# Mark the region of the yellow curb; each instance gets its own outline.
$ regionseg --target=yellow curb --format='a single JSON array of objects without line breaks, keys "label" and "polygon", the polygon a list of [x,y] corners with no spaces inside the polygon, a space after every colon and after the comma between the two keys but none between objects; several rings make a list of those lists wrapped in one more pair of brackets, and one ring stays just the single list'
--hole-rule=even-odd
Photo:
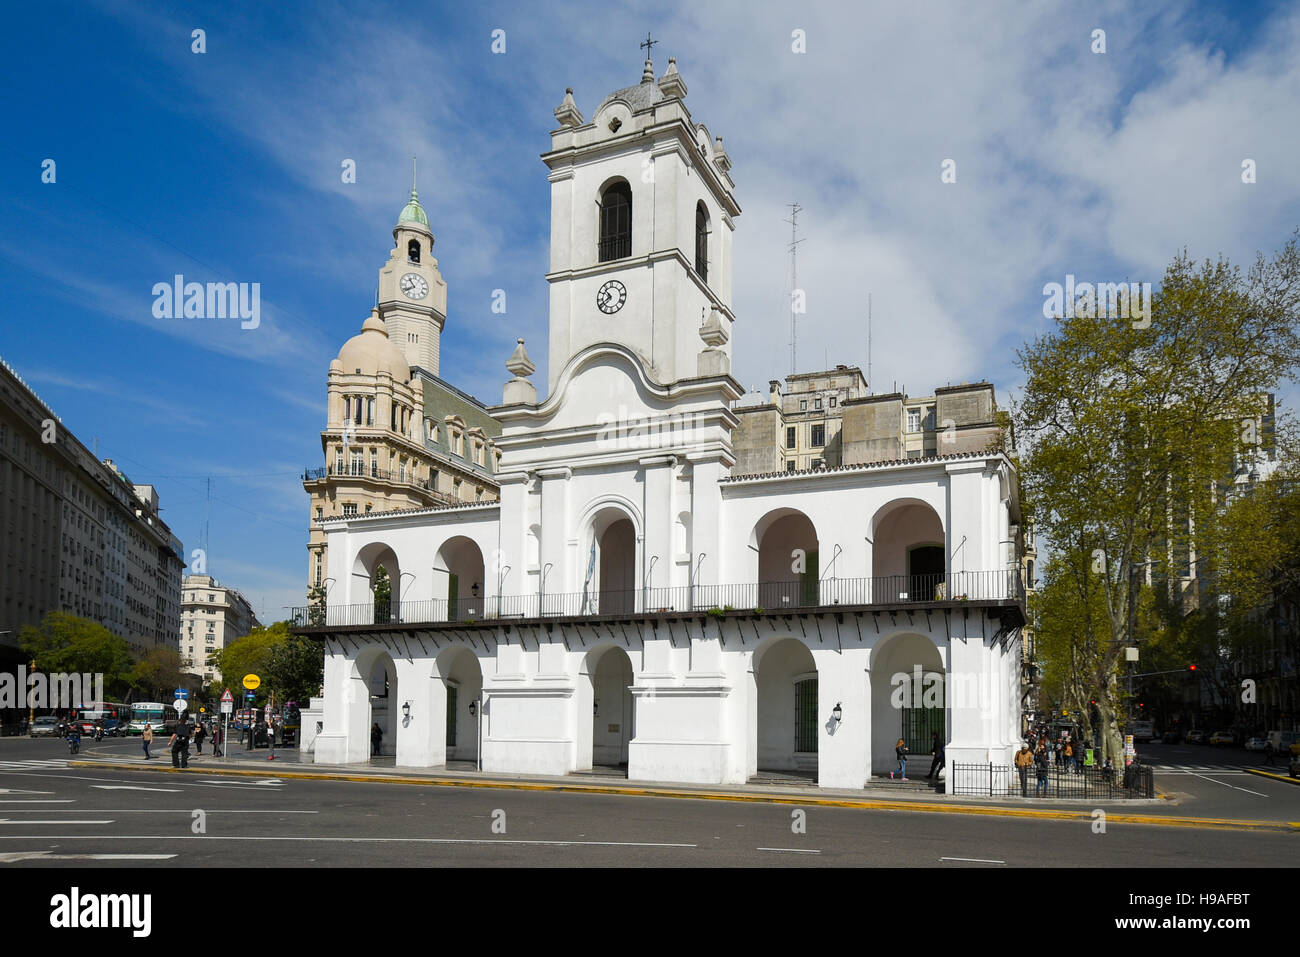
[{"label": "yellow curb", "polygon": [[[950,813],[1048,820],[1093,820],[1093,811],[1083,811],[1022,809],[1002,806],[947,805],[924,802],[824,798],[770,793],[750,794],[575,783],[539,783],[449,778],[419,778],[333,773],[318,773],[275,770],[276,778],[453,787],[509,789],[531,791],[675,798],[859,809],[909,811],[924,813]],[[1105,822],[1228,830],[1300,830],[1300,822],[1258,821],[1108,813]],[[180,773],[182,769],[159,766],[145,767],[127,764],[109,764],[93,761],[70,761],[67,766],[126,771],[146,770],[155,773]],[[204,767],[187,769],[234,776],[267,777],[266,771]]]},{"label": "yellow curb", "polygon": [[1287,775],[1282,775],[1252,768],[1242,768],[1248,773],[1261,776],[1293,785],[1300,786],[1300,778],[1294,778]]}]

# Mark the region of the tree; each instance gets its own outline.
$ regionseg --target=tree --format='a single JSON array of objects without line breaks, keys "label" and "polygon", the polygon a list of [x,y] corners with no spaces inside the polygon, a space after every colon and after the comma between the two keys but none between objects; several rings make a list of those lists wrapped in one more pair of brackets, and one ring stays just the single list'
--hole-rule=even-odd
[{"label": "tree", "polygon": [[1038,640],[1054,650],[1053,667],[1078,671],[1061,684],[1082,681],[1096,696],[1107,756],[1120,756],[1119,713],[1125,702],[1119,679],[1123,650],[1152,622],[1139,619],[1138,605],[1147,566],[1157,582],[1168,585],[1186,577],[1200,541],[1212,539],[1220,505],[1214,495],[1242,446],[1238,423],[1256,414],[1259,395],[1271,392],[1300,365],[1300,251],[1294,236],[1271,262],[1260,256],[1246,276],[1223,259],[1195,267],[1185,252],[1170,264],[1147,323],[1090,308],[1082,297],[1072,316],[1058,318],[1055,330],[1027,345],[1018,355],[1028,383],[1014,416],[1022,442],[1028,446],[1021,476],[1037,527],[1060,557],[1057,572],[1048,577],[1042,600],[1044,609],[1084,609],[1086,626],[1080,629],[1067,613],[1043,618]]},{"label": "tree", "polygon": [[327,618],[327,611],[326,602],[327,594],[326,589],[318,585],[309,589],[307,593],[308,607],[308,624],[315,626],[322,626],[326,624]]},{"label": "tree", "polygon": [[320,694],[323,680],[324,654],[323,644],[303,636],[288,634],[284,640],[272,646],[266,669],[266,681],[275,692],[277,699],[283,702],[296,701],[305,704],[312,697]]},{"label": "tree", "polygon": [[131,687],[136,693],[135,700],[170,701],[175,688],[188,687],[195,683],[195,676],[182,671],[179,651],[170,648],[156,647],[148,650],[135,664],[128,679]]},{"label": "tree", "polygon": [[103,674],[106,695],[115,700],[125,696],[132,667],[132,659],[126,641],[98,623],[63,612],[48,612],[38,626],[26,625],[19,634],[19,644],[24,653],[44,672]]},{"label": "tree", "polygon": [[[230,686],[237,697],[243,694],[241,681],[247,674],[256,674],[265,681],[267,667],[271,659],[272,647],[288,638],[288,622],[278,622],[268,626],[254,628],[250,633],[235,640],[213,656],[214,663],[222,675],[221,690]],[[221,691],[217,690],[215,698],[219,699]],[[259,695],[263,693],[259,688]]]},{"label": "tree", "polygon": [[374,620],[376,624],[388,623],[390,619],[391,597],[391,581],[385,567],[381,565],[376,570],[373,588],[374,600]]}]

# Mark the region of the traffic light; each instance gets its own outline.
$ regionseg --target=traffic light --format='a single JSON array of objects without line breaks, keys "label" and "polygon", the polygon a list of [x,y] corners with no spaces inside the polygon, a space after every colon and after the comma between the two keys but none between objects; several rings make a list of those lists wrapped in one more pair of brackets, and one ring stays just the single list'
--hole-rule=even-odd
[{"label": "traffic light", "polygon": [[1188,670],[1194,672],[1198,669],[1196,664],[1192,664],[1188,666]]},{"label": "traffic light", "polygon": [[1139,702],[1138,705],[1139,709],[1143,709],[1145,706],[1143,702]]}]

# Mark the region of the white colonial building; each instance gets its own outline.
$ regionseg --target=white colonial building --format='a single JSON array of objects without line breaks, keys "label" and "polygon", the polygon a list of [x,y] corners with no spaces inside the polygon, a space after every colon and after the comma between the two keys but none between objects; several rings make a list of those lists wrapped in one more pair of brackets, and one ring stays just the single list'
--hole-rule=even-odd
[{"label": "white colonial building", "polygon": [[[549,388],[540,402],[522,339],[510,360],[502,404],[489,410],[500,425],[499,500],[323,518],[335,584],[327,606],[302,609],[299,630],[325,642],[327,664],[320,731],[305,741],[320,763],[366,762],[374,723],[399,766],[432,767],[479,758],[485,771],[563,775],[608,765],[642,781],[743,784],[764,770],[812,774],[823,787],[860,788],[893,767],[896,740],[928,753],[932,729],[946,741],[948,762],[1008,763],[1019,740],[1020,633],[1024,620],[1016,472],[1003,450],[988,384],[937,392],[939,422],[952,421],[934,451],[905,452],[905,396],[844,395],[837,467],[741,474],[732,440],[744,417],[735,411],[744,391],[731,374],[733,229],[739,212],[722,143],[686,111],[684,83],[673,60],[658,81],[648,60],[641,84],[610,94],[587,123],[566,93],[546,161],[552,186]],[[373,587],[382,566],[392,594],[376,600]],[[775,443],[788,426],[783,422],[760,427]]]}]

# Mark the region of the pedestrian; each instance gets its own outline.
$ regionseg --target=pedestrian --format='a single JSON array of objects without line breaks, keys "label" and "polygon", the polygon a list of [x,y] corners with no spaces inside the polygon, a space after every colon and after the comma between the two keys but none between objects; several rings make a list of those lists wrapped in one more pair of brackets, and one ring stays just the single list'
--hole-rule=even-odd
[{"label": "pedestrian", "polygon": [[197,755],[201,756],[202,752],[202,743],[206,733],[204,725],[200,721],[196,727],[194,733],[194,741]]},{"label": "pedestrian", "polygon": [[1015,755],[1015,765],[1017,769],[1022,793],[1022,797],[1027,797],[1027,781],[1028,769],[1034,762],[1034,754],[1027,742],[1022,742],[1022,747]]},{"label": "pedestrian", "polygon": [[191,728],[187,721],[183,721],[177,725],[169,743],[174,768],[188,768],[189,750],[189,741],[191,733]]},{"label": "pedestrian", "polygon": [[379,756],[381,753],[381,749],[383,733],[376,721],[372,724],[371,734],[372,756]]},{"label": "pedestrian", "polygon": [[899,766],[897,770],[890,773],[891,780],[894,779],[896,772],[902,781],[907,781],[906,774],[906,756],[909,752],[908,748],[905,746],[904,739],[899,738],[895,749],[897,758],[899,762]]},{"label": "pedestrian", "polygon": [[1073,742],[1067,738],[1064,743],[1064,747],[1063,751],[1066,770],[1074,772],[1078,771]]},{"label": "pedestrian", "polygon": [[152,728],[150,724],[146,721],[142,734],[142,740],[145,760],[151,759],[150,748],[154,737]]},{"label": "pedestrian", "polygon": [[932,732],[932,753],[933,757],[930,771],[927,775],[927,780],[933,779],[937,780],[939,771],[943,769],[945,765],[945,745],[938,732]]},{"label": "pedestrian", "polygon": [[1051,759],[1045,745],[1040,744],[1039,749],[1035,756],[1036,782],[1035,797],[1048,795],[1048,777]]}]

